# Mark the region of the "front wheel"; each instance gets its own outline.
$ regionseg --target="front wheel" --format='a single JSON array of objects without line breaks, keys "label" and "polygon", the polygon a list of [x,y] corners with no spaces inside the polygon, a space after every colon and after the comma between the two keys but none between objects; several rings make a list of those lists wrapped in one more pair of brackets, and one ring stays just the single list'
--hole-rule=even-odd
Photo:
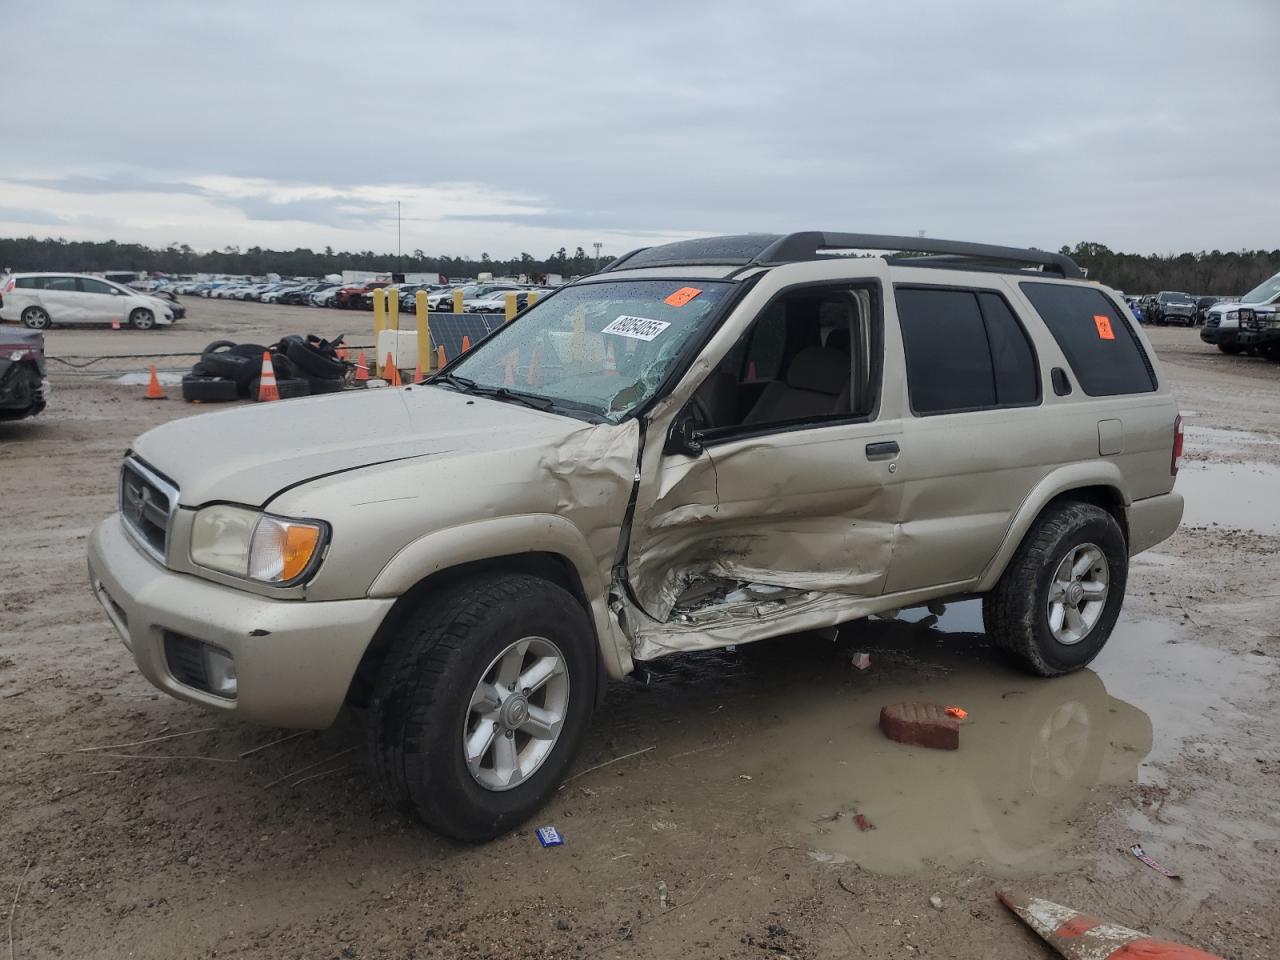
[{"label": "front wheel", "polygon": [[154,327],[155,323],[154,313],[146,308],[136,308],[130,315],[129,322],[132,327],[139,330],[148,330]]},{"label": "front wheel", "polygon": [[1219,343],[1218,346],[1219,350],[1224,353],[1230,355],[1236,355],[1240,353],[1242,349],[1239,345],[1232,343]]},{"label": "front wheel", "polygon": [[1103,648],[1120,613],[1127,577],[1127,546],[1121,527],[1110,513],[1091,503],[1069,502],[1047,508],[1029,531],[994,590],[984,597],[983,610],[985,628],[997,646],[1013,656],[1020,666],[1042,676],[1054,676],[1074,671],[1088,664]]},{"label": "front wheel", "polygon": [[48,329],[51,325],[51,320],[49,314],[41,307],[32,306],[25,309],[21,315],[21,320],[24,325],[31,329],[41,330]]},{"label": "front wheel", "polygon": [[530,575],[488,575],[461,582],[416,608],[401,622],[375,688],[370,721],[370,753],[377,776],[398,807],[443,835],[468,843],[490,840],[519,825],[542,806],[561,783],[585,733],[595,699],[596,676],[593,631],[583,607],[563,588]]}]

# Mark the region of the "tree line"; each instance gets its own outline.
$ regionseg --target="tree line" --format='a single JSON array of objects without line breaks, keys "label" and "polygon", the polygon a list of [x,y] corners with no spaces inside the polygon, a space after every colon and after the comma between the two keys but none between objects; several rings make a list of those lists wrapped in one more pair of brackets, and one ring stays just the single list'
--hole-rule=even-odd
[{"label": "tree line", "polygon": [[[175,274],[204,273],[260,276],[269,273],[291,276],[321,276],[349,269],[406,273],[439,272],[451,277],[474,277],[480,272],[508,275],[550,273],[572,276],[593,272],[596,262],[580,245],[571,255],[564,246],[540,260],[527,252],[508,259],[494,259],[484,252],[479,259],[443,255],[429,256],[419,249],[402,256],[371,251],[334,251],[331,246],[318,251],[307,248],[272,250],[254,246],[244,250],[234,247],[200,252],[183,243],[161,248],[110,241],[97,242],[28,237],[0,239],[0,268],[9,267],[16,271],[98,272],[115,270]],[[1112,251],[1101,243],[1086,242],[1060,249],[1088,271],[1089,277],[1132,294],[1176,289],[1194,294],[1240,295],[1280,270],[1280,250],[1142,255]],[[612,255],[601,255],[602,266]]]},{"label": "tree line", "polygon": [[[422,273],[438,272],[450,277],[474,277],[481,272],[507,275],[550,273],[572,276],[593,272],[596,261],[580,245],[571,255],[564,246],[542,259],[525,252],[509,259],[495,259],[483,252],[479,259],[444,255],[430,256],[420,249],[403,255],[362,251],[335,251],[331,246],[318,251],[307,248],[272,250],[254,246],[243,250],[231,245],[220,250],[198,251],[185,243],[156,248],[134,243],[71,241],[60,238],[0,238],[0,271],[9,266],[15,272],[65,271],[70,272],[142,271],[152,274],[188,274],[199,273],[262,276],[271,272],[286,276],[322,276],[352,269],[381,272]],[[600,265],[606,264],[613,256],[601,254]]]},{"label": "tree line", "polygon": [[1154,293],[1163,290],[1174,290],[1199,295],[1239,296],[1280,271],[1280,250],[1247,250],[1235,252],[1218,251],[1160,255],[1144,255],[1116,252],[1099,243],[1079,243],[1073,248],[1063,246],[1060,251],[1088,270],[1088,276],[1127,293]]}]

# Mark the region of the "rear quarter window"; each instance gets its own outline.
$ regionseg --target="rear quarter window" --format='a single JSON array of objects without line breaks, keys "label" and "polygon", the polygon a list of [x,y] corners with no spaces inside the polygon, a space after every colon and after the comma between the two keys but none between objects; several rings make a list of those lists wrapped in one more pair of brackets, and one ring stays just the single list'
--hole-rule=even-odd
[{"label": "rear quarter window", "polygon": [[1061,348],[1083,391],[1089,396],[1111,396],[1155,391],[1157,385],[1153,368],[1129,322],[1101,291],[1089,287],[1039,282],[1021,282],[1021,288]]}]

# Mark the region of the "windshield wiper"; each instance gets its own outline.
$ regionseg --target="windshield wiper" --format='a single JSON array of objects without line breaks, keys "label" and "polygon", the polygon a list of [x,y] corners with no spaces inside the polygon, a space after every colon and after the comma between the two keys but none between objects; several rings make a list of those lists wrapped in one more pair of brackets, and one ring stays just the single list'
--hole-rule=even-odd
[{"label": "windshield wiper", "polygon": [[477,385],[475,381],[452,373],[440,373],[431,378],[430,383],[442,382],[447,384],[462,393],[470,393],[475,391]]},{"label": "windshield wiper", "polygon": [[472,383],[472,388],[476,393],[506,402],[516,402],[544,412],[550,411],[554,406],[554,401],[534,395],[512,390],[506,387],[494,387]]}]

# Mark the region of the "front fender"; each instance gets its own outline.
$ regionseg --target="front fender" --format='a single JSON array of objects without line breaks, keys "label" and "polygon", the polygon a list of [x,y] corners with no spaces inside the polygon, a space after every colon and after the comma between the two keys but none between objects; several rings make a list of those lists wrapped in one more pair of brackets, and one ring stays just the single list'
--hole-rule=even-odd
[{"label": "front fender", "polygon": [[610,676],[620,679],[632,670],[628,641],[616,627],[609,613],[607,601],[607,572],[603,574],[587,541],[580,530],[567,519],[553,514],[533,514],[488,519],[437,530],[408,543],[389,560],[371,584],[368,595],[375,598],[399,597],[428,576],[463,564],[528,552],[541,552],[561,556],[571,564],[580,581],[587,600],[606,669]]},{"label": "front fender", "polygon": [[1054,470],[1034,486],[1015,513],[999,549],[979,579],[976,590],[982,592],[992,589],[1000,578],[1031,526],[1047,504],[1056,497],[1075,489],[1094,487],[1110,488],[1127,509],[1131,501],[1126,494],[1122,475],[1116,464],[1100,460],[1062,466]]}]

